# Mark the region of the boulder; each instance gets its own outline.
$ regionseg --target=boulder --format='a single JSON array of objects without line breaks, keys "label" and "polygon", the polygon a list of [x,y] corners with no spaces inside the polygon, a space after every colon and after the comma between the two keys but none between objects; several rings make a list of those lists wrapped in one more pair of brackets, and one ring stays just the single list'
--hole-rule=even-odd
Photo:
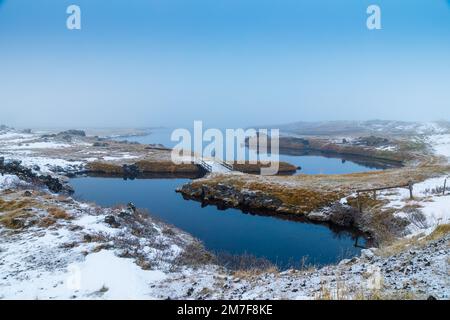
[{"label": "boulder", "polygon": [[93,147],[108,147],[109,145],[108,143],[104,142],[94,142],[93,145]]},{"label": "boulder", "polygon": [[361,251],[361,259],[364,259],[369,261],[373,259],[374,257],[374,252],[370,249],[364,249],[362,250]]},{"label": "boulder", "polygon": [[308,215],[307,213],[307,217],[309,220],[316,221],[325,222],[330,220],[330,219],[329,215],[324,212],[316,211],[312,212],[311,211]]},{"label": "boulder", "polygon": [[65,130],[67,131],[63,131],[57,134],[60,136],[63,136],[67,135],[72,136],[76,136],[85,137],[86,135],[85,131],[81,130]]},{"label": "boulder", "polygon": [[114,216],[110,215],[109,215],[105,217],[104,221],[112,227],[114,228],[118,228],[120,225],[121,224],[117,222]]},{"label": "boulder", "polygon": [[17,176],[22,180],[29,182],[38,183],[45,185],[49,190],[56,193],[60,193],[62,192],[70,194],[74,192],[70,186],[62,184],[60,180],[49,175],[39,175],[30,168],[21,165],[21,161],[14,160],[6,162],[4,158],[0,160],[0,173],[13,174]]},{"label": "boulder", "polygon": [[123,171],[123,175],[125,179],[134,179],[139,176],[140,172],[140,171],[137,165],[134,164],[130,165],[124,164],[122,167]]}]

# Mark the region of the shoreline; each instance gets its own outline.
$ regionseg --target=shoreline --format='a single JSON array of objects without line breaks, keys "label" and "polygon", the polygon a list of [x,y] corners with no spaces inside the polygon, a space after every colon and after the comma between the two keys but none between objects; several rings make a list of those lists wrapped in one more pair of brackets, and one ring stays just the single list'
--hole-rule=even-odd
[{"label": "shoreline", "polygon": [[[37,298],[20,291],[25,285],[19,278],[25,275],[30,279],[26,285],[33,288],[38,284],[34,269],[48,279],[39,297],[85,298],[93,294],[102,299],[124,297],[112,278],[118,274],[105,275],[104,281],[110,286],[103,290],[101,285],[88,286],[74,295],[74,291],[59,284],[68,274],[68,268],[75,264],[82,268],[91,268],[99,258],[108,260],[111,266],[127,264],[127,274],[140,279],[141,285],[136,297],[156,299],[172,298],[177,299],[250,299],[255,298],[322,299],[327,297],[337,299],[344,297],[336,283],[337,277],[346,281],[345,295],[347,299],[363,298],[372,299],[376,297],[393,298],[425,299],[430,295],[447,300],[450,296],[448,288],[442,285],[448,277],[444,272],[448,255],[449,232],[441,220],[427,229],[403,231],[393,239],[382,242],[378,249],[372,248],[363,250],[361,256],[317,269],[291,270],[280,272],[276,270],[226,270],[215,263],[204,249],[181,230],[173,229],[162,234],[165,225],[150,217],[137,216],[139,222],[132,217],[132,207],[118,208],[102,208],[73,200],[70,196],[53,194],[40,185],[21,182],[15,175],[0,176],[0,200],[5,209],[0,218],[18,228],[14,232],[0,223],[0,235],[3,243],[0,254],[7,262],[1,267],[7,278],[0,281],[0,286],[5,289],[0,298],[14,297]],[[130,165],[144,154],[151,159],[164,160],[164,151],[147,149],[142,145],[71,136],[69,142],[65,141],[67,134],[43,138],[25,134],[24,142],[11,149],[10,144],[0,141],[8,154],[18,156],[32,172],[57,177],[65,184],[67,175],[76,174],[87,162],[82,159],[101,155],[108,149],[108,162]],[[297,179],[308,186],[317,185],[322,188],[323,180],[332,180],[331,186],[348,183],[355,187],[382,178],[388,181],[414,175],[424,183],[418,183],[415,203],[421,204],[428,215],[427,206],[446,204],[447,196],[439,197],[429,190],[441,182],[442,172],[448,172],[448,165],[437,163],[434,155],[430,161],[415,168],[407,167],[380,172],[330,176],[286,176],[264,177],[242,174],[237,178],[245,189],[256,180],[273,187],[279,184],[284,193],[299,186]],[[149,220],[161,236],[189,239],[174,253],[170,240],[166,246],[154,248],[172,257],[165,266],[153,265],[146,249],[133,240],[126,240],[128,248],[123,252],[124,238],[145,237],[137,231],[132,231],[136,223],[146,225]],[[377,205],[382,209],[395,202],[404,207],[413,205],[398,195],[379,194]],[[386,283],[376,290],[361,289],[360,284],[365,283],[372,272],[380,272]],[[53,265],[45,256],[39,257],[32,253],[45,249],[52,258],[57,255],[62,262]],[[195,181],[200,184],[211,179],[233,179],[234,175],[215,174]],[[338,201],[351,206],[352,200],[348,189]],[[23,261],[19,273],[15,273],[14,261]],[[11,132],[6,136],[16,140],[24,134]],[[22,240],[29,238],[40,240],[28,244]],[[14,203],[20,205],[18,211],[11,211]],[[415,261],[413,267],[406,267],[411,259]],[[141,252],[133,258],[130,252]],[[26,153],[27,148],[33,150],[32,155]],[[395,216],[401,208],[388,215]],[[67,214],[51,208],[63,209]],[[179,266],[179,258],[186,262]],[[29,260],[30,255],[39,260]],[[201,255],[189,255],[194,251]],[[51,238],[52,242],[40,241]],[[90,230],[87,235],[82,230]],[[149,238],[156,234],[152,231]],[[60,234],[56,238],[51,234]]]},{"label": "shoreline", "polygon": [[[432,296],[439,299],[450,299],[448,288],[440,286],[448,279],[445,270],[446,260],[449,255],[450,233],[433,232],[426,239],[414,238],[399,247],[363,250],[360,257],[342,260],[336,264],[317,268],[308,265],[303,269],[290,269],[282,272],[272,268],[228,270],[215,263],[215,258],[208,253],[196,239],[180,230],[156,220],[146,213],[142,213],[131,204],[115,208],[103,208],[35,189],[29,184],[21,185],[16,179],[13,185],[0,182],[0,204],[4,209],[18,204],[40,208],[21,217],[23,223],[12,230],[4,229],[4,219],[0,225],[1,255],[4,262],[0,269],[7,276],[0,281],[1,293],[0,298],[51,299],[83,299],[94,296],[98,299],[136,298],[143,299],[373,299],[426,299]],[[89,272],[100,272],[95,278],[77,288],[67,287],[65,282],[74,268],[80,272],[83,280]],[[385,279],[382,287],[369,289],[362,286],[378,274]],[[31,195],[26,195],[33,203],[23,203],[24,196],[28,191]],[[140,284],[136,287],[128,286],[136,281]],[[29,279],[23,283],[21,279],[25,276]],[[120,277],[121,281],[117,282],[115,277]],[[24,239],[37,239],[30,242]],[[42,289],[37,292],[37,285]]]}]

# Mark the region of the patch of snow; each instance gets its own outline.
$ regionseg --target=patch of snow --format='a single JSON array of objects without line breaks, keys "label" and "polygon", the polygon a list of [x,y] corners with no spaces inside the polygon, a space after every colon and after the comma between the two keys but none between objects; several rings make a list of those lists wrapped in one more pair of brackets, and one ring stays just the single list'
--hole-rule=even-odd
[{"label": "patch of snow", "polygon": [[115,235],[120,232],[120,229],[110,227],[105,223],[104,222],[106,215],[100,215],[96,216],[92,215],[85,215],[80,218],[76,220],[73,222],[74,224],[84,228],[84,229],[97,233],[102,233],[110,235]]},{"label": "patch of snow", "polygon": [[24,183],[15,175],[11,175],[5,174],[7,175],[0,175],[0,190],[7,189],[18,185],[22,183]]},{"label": "patch of snow", "polygon": [[443,128],[438,124],[434,122],[425,122],[417,127],[416,130],[418,134],[438,134],[443,133],[447,131],[445,128]]},{"label": "patch of snow", "polygon": [[378,147],[375,149],[382,151],[395,151],[397,149],[396,146],[381,146],[383,147]]},{"label": "patch of snow", "polygon": [[37,157],[30,156],[26,157],[15,157],[16,159],[21,161],[23,165],[28,167],[39,166],[42,173],[51,173],[53,168],[60,167],[66,170],[72,168],[76,166],[79,166],[83,163],[80,161],[69,161],[61,159],[57,159],[44,157]]},{"label": "patch of snow", "polygon": [[124,160],[129,159],[134,159],[139,157],[127,154],[123,154],[119,156],[107,156],[103,157],[103,160],[108,161]]},{"label": "patch of snow", "polygon": [[6,148],[6,149],[11,150],[32,149],[52,149],[63,148],[67,148],[71,146],[70,144],[66,144],[53,142],[33,142],[29,143],[24,143],[15,145],[13,144],[9,144]]},{"label": "patch of snow", "polygon": [[205,162],[212,167],[212,172],[219,173],[226,173],[230,171],[229,169],[217,162],[212,160],[206,160]]},{"label": "patch of snow", "polygon": [[436,154],[439,155],[443,156],[450,160],[450,134],[442,134],[438,135],[433,135],[427,138],[428,141],[433,147]]},{"label": "patch of snow", "polygon": [[[422,233],[428,234],[433,231],[437,225],[450,223],[450,194],[447,192],[444,196],[441,192],[437,193],[438,189],[443,187],[446,176],[428,179],[414,185],[413,190],[414,199],[410,200],[409,190],[405,188],[390,190],[381,192],[380,196],[384,199],[389,201],[388,207],[401,210],[394,215],[409,220],[411,224],[408,229],[410,236],[415,234]],[[417,221],[417,217],[410,213],[401,211],[405,206],[416,206],[418,210],[423,214],[424,221]]]},{"label": "patch of snow", "polygon": [[27,134],[15,132],[7,132],[5,133],[0,133],[0,141],[5,140],[9,140],[16,139],[16,141],[22,140],[25,139],[30,139],[35,137],[35,135],[31,134]]},{"label": "patch of snow", "polygon": [[132,259],[120,258],[115,255],[112,251],[102,250],[100,252],[94,253],[87,256],[85,261],[70,265],[68,269],[72,271],[72,286],[78,293],[85,297],[96,293],[107,299],[152,299],[151,290],[151,284],[155,282],[163,280],[166,276],[163,272],[156,270],[143,270],[135,264]]},{"label": "patch of snow", "polygon": [[432,201],[428,202],[423,206],[422,211],[426,219],[427,224],[428,228],[425,232],[427,234],[432,232],[437,225],[442,224],[450,224],[450,195],[439,197],[434,197]]}]

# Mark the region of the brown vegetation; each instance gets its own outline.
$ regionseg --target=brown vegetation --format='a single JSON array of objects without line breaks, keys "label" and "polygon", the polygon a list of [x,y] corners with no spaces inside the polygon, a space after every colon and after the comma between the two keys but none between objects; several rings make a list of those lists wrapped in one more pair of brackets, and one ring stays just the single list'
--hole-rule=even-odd
[{"label": "brown vegetation", "polygon": [[[73,217],[62,209],[55,207],[46,208],[46,206],[33,199],[27,198],[16,199],[8,200],[0,199],[0,224],[9,229],[19,229],[36,224],[42,227],[48,227],[54,224],[59,220],[71,220]],[[44,212],[45,209],[48,214],[44,216],[38,214],[39,211]]]},{"label": "brown vegetation", "polygon": [[0,224],[7,228],[14,229],[19,229],[24,227],[26,220],[34,215],[32,209],[36,204],[33,200],[29,199],[15,200],[5,201],[7,200],[0,199]]},{"label": "brown vegetation", "polygon": [[89,162],[86,166],[86,170],[90,172],[107,174],[118,175],[122,175],[123,173],[123,169],[121,165],[113,163],[110,163],[98,161],[93,161],[95,162]]},{"label": "brown vegetation", "polygon": [[[200,172],[200,168],[196,164],[192,163],[184,164],[176,164],[171,161],[160,161],[144,160],[140,160],[133,164],[135,164],[140,172],[144,175],[146,174],[159,173],[163,173],[174,174],[178,173],[183,174],[197,174]],[[118,176],[125,174],[122,165],[123,164],[98,161],[87,163],[86,168],[87,172],[114,175]]]},{"label": "brown vegetation", "polygon": [[386,257],[394,255],[405,251],[409,248],[414,247],[424,247],[428,242],[438,240],[443,238],[450,233],[450,224],[441,224],[443,225],[438,225],[432,233],[425,237],[419,235],[412,237],[408,238],[404,238],[398,239],[391,243],[387,245],[382,245],[379,249],[377,253],[382,256]]},{"label": "brown vegetation", "polygon": [[255,182],[245,184],[245,188],[252,190],[257,190],[266,193],[282,201],[284,207],[295,207],[296,212],[292,213],[300,213],[304,214],[331,204],[332,203],[337,201],[344,195],[340,192],[326,191],[322,191],[304,188],[287,188],[281,185],[273,185]]},{"label": "brown vegetation", "polygon": [[[230,164],[233,166],[234,171],[238,171],[246,173],[255,174],[260,174],[261,172],[261,168],[267,168],[271,166],[273,166],[277,163],[251,163],[247,162],[243,163],[235,162]],[[297,167],[289,163],[285,162],[279,162],[278,165],[278,173],[281,174],[289,174],[294,173],[297,169]]]},{"label": "brown vegetation", "polygon": [[141,172],[146,173],[198,173],[200,170],[198,166],[194,163],[180,164],[176,164],[171,161],[158,161],[140,160],[135,163]]},{"label": "brown vegetation", "polygon": [[47,209],[48,215],[56,219],[70,220],[73,219],[72,215],[71,215],[64,210],[59,208],[54,207],[50,207],[52,208]]}]

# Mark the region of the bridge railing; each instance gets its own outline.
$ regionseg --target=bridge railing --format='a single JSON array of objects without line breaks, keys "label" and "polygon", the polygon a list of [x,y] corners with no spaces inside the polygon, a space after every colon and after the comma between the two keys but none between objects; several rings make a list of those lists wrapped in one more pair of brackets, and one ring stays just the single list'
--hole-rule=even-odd
[{"label": "bridge railing", "polygon": [[199,160],[198,163],[202,168],[209,172],[212,172],[212,166],[208,164],[203,160]]},{"label": "bridge railing", "polygon": [[231,171],[233,171],[234,170],[233,165],[230,164],[222,160],[220,161],[219,161],[221,165]]}]

